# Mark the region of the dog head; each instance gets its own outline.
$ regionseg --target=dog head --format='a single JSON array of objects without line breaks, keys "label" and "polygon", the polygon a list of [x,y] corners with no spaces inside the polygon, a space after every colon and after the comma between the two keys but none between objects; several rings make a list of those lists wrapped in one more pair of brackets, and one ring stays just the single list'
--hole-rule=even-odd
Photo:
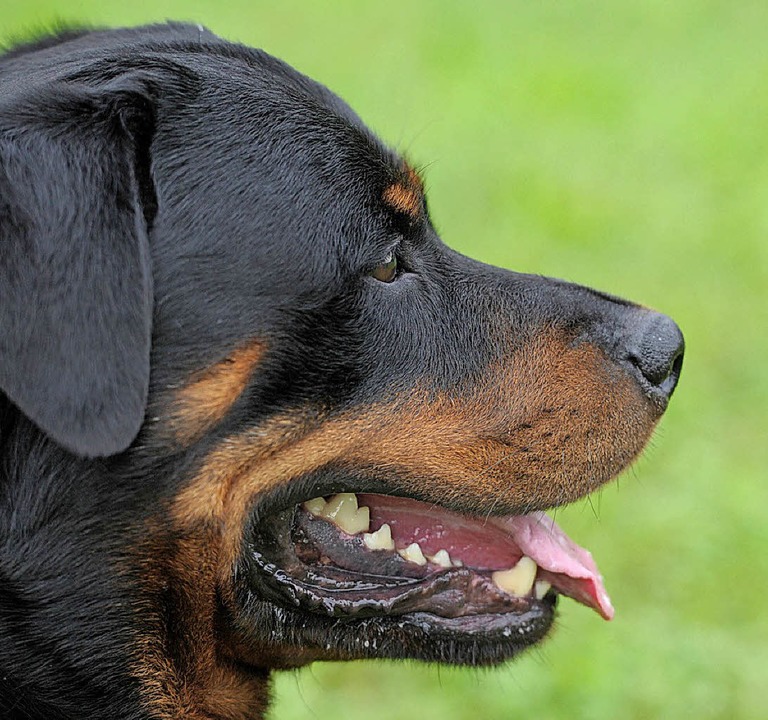
[{"label": "dog head", "polygon": [[266,703],[268,671],[321,659],[408,658],[472,665],[499,663],[543,639],[553,621],[557,594],[568,594],[609,618],[612,611],[594,562],[540,512],[582,497],[627,468],[645,444],[677,384],[683,340],[672,320],[628,302],[565,282],[501,270],[469,259],[443,246],[431,223],[419,173],[375,137],[341,99],[263,52],[227,43],[196,27],[170,25],[131,30],[67,34],[12,51],[0,61],[0,322],[0,449],[2,453],[0,629],[6,659],[0,661],[0,707],[34,717],[66,716],[244,718],[257,716]]}]

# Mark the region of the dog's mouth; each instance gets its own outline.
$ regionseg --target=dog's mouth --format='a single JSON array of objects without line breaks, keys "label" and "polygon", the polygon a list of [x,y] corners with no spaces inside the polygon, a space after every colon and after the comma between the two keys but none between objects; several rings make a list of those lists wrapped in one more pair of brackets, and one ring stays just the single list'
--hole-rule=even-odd
[{"label": "dog's mouth", "polygon": [[[473,643],[472,664],[501,661],[543,638],[552,623],[558,594],[568,596],[610,620],[614,612],[591,553],[578,546],[543,512],[505,517],[465,516],[432,504],[390,495],[342,493],[308,500],[264,519],[252,532],[246,544],[250,590],[275,605],[300,614],[300,627],[317,620],[332,624],[335,638],[346,627],[345,656],[415,656],[388,643],[387,628],[407,646],[413,633],[422,636],[417,657],[444,662],[467,662],[466,653],[455,649]],[[377,652],[356,652],[354,638]]]}]

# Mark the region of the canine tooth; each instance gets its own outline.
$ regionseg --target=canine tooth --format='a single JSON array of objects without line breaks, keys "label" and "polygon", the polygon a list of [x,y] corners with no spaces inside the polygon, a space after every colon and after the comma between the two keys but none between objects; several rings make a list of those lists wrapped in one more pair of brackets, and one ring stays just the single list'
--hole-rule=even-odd
[{"label": "canine tooth", "polygon": [[551,588],[551,583],[545,580],[537,580],[534,584],[534,592],[536,599],[540,600],[544,598],[544,597]]},{"label": "canine tooth", "polygon": [[406,548],[397,552],[407,561],[421,566],[426,565],[427,561],[418,543],[414,542]]},{"label": "canine tooth", "polygon": [[441,567],[445,568],[449,568],[453,566],[451,559],[448,552],[444,549],[440,549],[436,554],[432,556],[428,556],[428,560],[433,563]]},{"label": "canine tooth", "polygon": [[371,550],[394,550],[395,546],[392,538],[390,525],[384,522],[378,530],[372,533],[363,533],[363,541],[367,548]]},{"label": "canine tooth", "polygon": [[463,561],[459,559],[452,559],[452,563],[453,567],[463,567],[464,565]]},{"label": "canine tooth", "polygon": [[537,571],[537,566],[534,560],[527,556],[523,556],[513,568],[507,570],[497,571],[492,574],[492,580],[499,588],[508,593],[521,597],[527,595],[532,589]]},{"label": "canine tooth", "polygon": [[353,535],[369,529],[369,507],[358,508],[357,496],[352,493],[339,493],[330,499],[323,511],[322,516],[333,522],[344,532]]},{"label": "canine tooth", "polygon": [[323,516],[323,511],[326,505],[326,500],[322,497],[318,497],[307,501],[303,504],[305,510],[315,516]]}]

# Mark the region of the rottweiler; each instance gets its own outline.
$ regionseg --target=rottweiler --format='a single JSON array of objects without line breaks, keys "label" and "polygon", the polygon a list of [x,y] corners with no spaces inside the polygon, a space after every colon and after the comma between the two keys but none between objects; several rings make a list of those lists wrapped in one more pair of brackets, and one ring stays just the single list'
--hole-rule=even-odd
[{"label": "rottweiler", "polygon": [[319,660],[402,658],[474,666],[502,663],[542,640],[552,625],[558,596],[567,595],[610,618],[613,610],[591,555],[568,538],[543,512],[583,497],[625,469],[644,447],[677,384],[683,356],[683,335],[667,315],[567,282],[495,268],[469,259],[443,245],[430,222],[422,179],[416,169],[375,137],[339,97],[264,52],[224,41],[200,26],[166,24],[133,29],[66,31],[11,48],[0,61],[0,715],[8,720],[77,718],[233,720],[262,717],[268,702],[270,672]]}]

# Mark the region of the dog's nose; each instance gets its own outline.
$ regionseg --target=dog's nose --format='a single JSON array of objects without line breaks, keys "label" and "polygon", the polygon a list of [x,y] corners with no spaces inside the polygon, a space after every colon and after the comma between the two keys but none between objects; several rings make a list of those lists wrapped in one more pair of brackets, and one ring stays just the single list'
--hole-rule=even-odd
[{"label": "dog's nose", "polygon": [[654,395],[666,401],[670,398],[678,382],[682,366],[684,351],[684,339],[682,333],[676,323],[666,315],[654,312],[646,315],[636,328],[632,338],[628,344],[626,358],[642,377],[641,384]]}]

